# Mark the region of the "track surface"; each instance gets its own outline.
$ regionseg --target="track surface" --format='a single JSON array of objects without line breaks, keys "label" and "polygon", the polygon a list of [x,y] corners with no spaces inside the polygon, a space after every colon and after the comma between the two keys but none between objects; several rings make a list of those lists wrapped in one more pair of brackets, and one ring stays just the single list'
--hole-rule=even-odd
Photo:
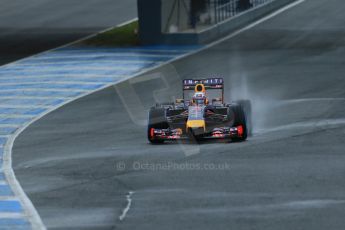
[{"label": "track surface", "polygon": [[[344,172],[345,114],[345,83],[344,79],[345,65],[344,17],[345,3],[340,0],[310,0],[232,39],[226,41],[208,50],[161,68],[149,74],[145,82],[126,82],[114,88],[109,88],[74,102],[54,112],[32,125],[16,140],[14,148],[14,170],[21,184],[34,204],[48,228],[65,229],[112,229],[224,229],[344,229],[345,192]],[[142,105],[147,109],[156,97],[165,102],[172,95],[179,96],[181,77],[217,75],[226,76],[228,93],[226,97],[234,99],[244,97],[252,100],[256,134],[245,143],[206,143],[199,145],[188,144],[184,145],[172,144],[154,146],[147,144],[145,128],[142,124],[147,114],[137,105]],[[214,170],[201,170],[181,169],[186,162],[190,167],[212,163],[226,168]],[[137,170],[138,163],[163,164],[175,162],[175,168],[152,170],[152,165],[144,165],[147,169]],[[133,191],[131,208],[122,222],[118,218],[127,204],[126,193]],[[163,78],[170,84],[169,89],[162,90]],[[121,166],[120,161],[127,167],[122,171],[115,166]],[[134,102],[135,95],[139,96],[141,104]],[[121,95],[131,100],[123,103]],[[162,77],[153,82],[154,77]]]},{"label": "track surface", "polygon": [[61,0],[57,1],[51,0],[35,0],[30,2],[23,0],[0,0],[0,65],[40,52],[60,46],[105,29],[136,17],[136,0],[72,0]]}]

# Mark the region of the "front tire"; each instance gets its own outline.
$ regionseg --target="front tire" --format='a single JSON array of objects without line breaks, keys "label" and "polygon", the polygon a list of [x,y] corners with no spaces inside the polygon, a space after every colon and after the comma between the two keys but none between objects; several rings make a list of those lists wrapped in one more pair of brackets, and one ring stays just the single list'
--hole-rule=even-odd
[{"label": "front tire", "polygon": [[236,101],[236,104],[240,105],[243,109],[246,122],[247,130],[247,134],[248,136],[252,136],[253,132],[252,112],[252,108],[250,100],[238,100],[240,101]]},{"label": "front tire", "polygon": [[148,118],[147,137],[150,143],[153,144],[160,144],[164,143],[164,140],[155,138],[153,134],[153,129],[165,129],[169,128],[169,126],[166,120],[166,110],[163,108],[152,107],[149,112]]}]

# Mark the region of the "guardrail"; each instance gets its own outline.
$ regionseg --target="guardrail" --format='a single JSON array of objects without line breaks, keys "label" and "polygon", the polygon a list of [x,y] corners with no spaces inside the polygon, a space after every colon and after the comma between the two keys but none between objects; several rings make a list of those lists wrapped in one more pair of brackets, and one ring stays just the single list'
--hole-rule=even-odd
[{"label": "guardrail", "polygon": [[224,21],[234,16],[247,10],[261,5],[265,3],[271,2],[273,0],[219,0],[208,0],[210,18],[211,16],[211,19],[213,14],[213,20],[214,24],[216,24]]},{"label": "guardrail", "polygon": [[268,14],[298,0],[149,0],[138,0],[139,30],[140,43],[145,44],[206,44],[230,33],[254,21],[259,19]]},{"label": "guardrail", "polygon": [[162,0],[162,8],[163,24],[162,33],[188,33],[192,30],[197,31],[201,31],[209,27],[216,25],[245,11],[273,1],[274,0],[173,0],[175,1]]}]

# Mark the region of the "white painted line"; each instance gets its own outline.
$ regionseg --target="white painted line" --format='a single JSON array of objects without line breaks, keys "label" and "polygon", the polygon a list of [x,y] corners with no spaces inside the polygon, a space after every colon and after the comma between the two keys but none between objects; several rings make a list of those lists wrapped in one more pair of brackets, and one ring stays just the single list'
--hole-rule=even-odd
[{"label": "white painted line", "polygon": [[281,102],[279,103],[286,104],[302,103],[317,102],[326,102],[328,103],[334,101],[345,101],[345,98],[343,97],[339,97],[337,98],[309,98],[291,99],[279,101]]},{"label": "white painted line", "polygon": [[[143,50],[139,49],[131,49],[131,51],[138,52],[151,52],[156,53],[154,52],[159,53],[177,53],[173,55],[180,55],[182,53],[186,53],[190,51],[192,51],[195,49],[187,49],[183,48],[183,49],[170,50],[166,49],[141,49]],[[190,47],[194,46],[192,45],[188,46]]]},{"label": "white painted line", "polygon": [[[103,31],[97,33],[96,35],[98,34],[106,32],[116,28],[121,27],[128,24],[132,23],[138,20],[137,16],[136,18],[131,19],[122,23],[121,23],[114,27],[112,27]],[[87,39],[84,39],[80,41],[86,40]],[[91,36],[94,37],[95,35]]]},{"label": "white painted line", "polygon": [[323,119],[315,120],[300,122],[291,123],[286,125],[277,126],[273,128],[269,128],[261,129],[257,130],[258,133],[267,133],[279,131],[295,129],[302,128],[304,129],[309,128],[319,128],[326,127],[335,126],[339,127],[345,125],[345,119],[340,119],[342,118],[338,119]]},{"label": "white painted line", "polygon": [[102,57],[103,59],[104,57],[111,58],[115,58],[134,57],[139,59],[142,58],[173,58],[179,55],[165,54],[153,54],[133,53],[127,53],[123,52],[113,53],[95,53],[89,52],[91,53],[80,55],[82,54],[71,54],[69,53],[65,55],[63,52],[57,54],[49,56],[43,56],[37,57],[34,59],[35,61],[40,60],[46,60],[63,59],[67,58],[82,59],[86,59],[84,58],[91,59],[95,59],[96,62],[97,60],[96,58]]},{"label": "white painted line", "polygon": [[[19,75],[17,76],[3,77],[2,79],[0,76],[0,81],[7,83],[4,81],[22,80],[35,79],[35,82],[39,80],[43,79],[52,80],[60,80],[61,78],[69,80],[74,78],[78,79],[89,80],[97,80],[97,78],[106,78],[113,79],[125,76],[120,74],[116,75],[110,74],[112,75],[106,74],[86,74],[82,73],[84,74],[74,74],[67,75],[69,74],[63,74],[63,76],[55,74],[45,74],[35,75],[37,74],[22,76]],[[34,82],[30,82],[33,83],[35,83]]]},{"label": "white painted line", "polygon": [[37,88],[31,87],[33,88],[17,89],[0,89],[0,92],[10,92],[8,93],[15,92],[35,92],[39,91],[48,92],[73,92],[77,93],[80,92],[80,93],[84,92],[88,92],[91,90],[87,89],[80,89],[70,88],[72,89],[50,88],[43,89],[41,88]]},{"label": "white painted line", "polygon": [[[54,83],[56,82],[69,84],[74,83],[72,84],[77,84],[85,82],[86,83],[94,83],[94,84],[107,82],[110,80],[116,80],[123,77],[130,76],[130,74],[121,74],[120,72],[116,74],[107,74],[109,73],[101,74],[85,75],[81,74],[75,75],[64,75],[59,77],[54,74],[52,75],[39,75],[17,76],[4,79],[0,79],[0,83],[5,84],[11,85],[12,84],[21,85],[17,83],[13,80],[17,80],[19,81],[23,80],[23,83],[27,84],[29,83],[33,84],[50,83]],[[11,89],[13,90],[25,90],[26,88],[21,89],[19,88]],[[8,89],[1,89],[0,87],[0,92],[4,90],[10,90]],[[53,91],[55,88],[52,88]]]},{"label": "white painted line", "polygon": [[[107,49],[98,49],[100,50],[93,48],[90,49],[82,47],[80,49],[72,50],[65,50],[69,53],[91,53],[89,52],[95,53],[99,52],[100,53],[115,53],[113,52],[122,53],[128,53],[143,52],[162,53],[173,53],[177,55],[181,54],[179,53],[184,53],[194,49],[170,49],[172,50],[166,49],[150,49],[146,48],[142,49],[133,47],[124,48],[120,48],[116,47]],[[193,45],[185,45],[188,47],[193,47]]]},{"label": "white painted line", "polygon": [[33,118],[37,115],[18,114],[1,114],[1,111],[0,113],[0,118],[5,118],[3,119],[10,118]]},{"label": "white painted line", "polygon": [[23,124],[0,124],[0,128],[17,128]]},{"label": "white painted line", "polygon": [[345,200],[341,200],[323,199],[325,200],[318,199],[320,200],[304,200],[287,202],[279,205],[279,206],[284,208],[301,209],[310,209],[321,208],[326,206],[344,204],[345,202]]},{"label": "white painted line", "polygon": [[21,105],[5,104],[0,104],[0,108],[13,109],[25,109],[23,108],[32,109],[49,109],[53,107],[54,106],[40,105]]},{"label": "white painted line", "polygon": [[[87,65],[81,66],[81,64],[79,69],[74,66],[52,67],[46,67],[42,66],[38,69],[34,67],[30,68],[25,67],[17,69],[11,69],[10,73],[6,73],[7,75],[11,75],[14,73],[20,72],[24,72],[28,74],[37,75],[44,74],[52,72],[58,72],[63,70],[64,72],[71,71],[77,71],[81,74],[85,72],[92,71],[125,71],[129,70],[129,71],[133,70],[137,70],[139,68],[143,68],[146,66],[127,66],[125,65],[121,66],[113,64],[112,66],[95,66],[93,67],[86,64]],[[64,75],[63,73],[60,75]]]},{"label": "white painted line", "polygon": [[25,219],[25,215],[22,213],[8,213],[0,212],[0,219],[6,219],[4,218],[8,219],[6,218],[11,219],[16,219],[20,218],[21,219]]},{"label": "white painted line", "polygon": [[94,85],[107,84],[104,82],[92,82],[74,81],[58,81],[58,78],[57,81],[51,82],[29,82],[11,83],[0,83],[0,87],[3,86],[10,86],[27,85],[32,85],[34,86],[39,84],[44,85],[52,85],[52,87],[56,85],[71,85],[75,84],[82,85]]},{"label": "white painted line", "polygon": [[[139,60],[131,59],[133,60],[122,60],[118,59],[116,60],[102,60],[102,63],[111,64],[141,64],[145,65],[161,63],[159,61]],[[76,65],[85,64],[95,64],[95,60],[91,60],[85,59],[86,60],[70,61],[59,61],[58,63],[53,61],[46,61],[44,62],[44,66],[55,65]],[[34,63],[36,62],[29,62],[25,63],[20,63],[20,66],[24,66],[22,67],[29,66],[36,66],[38,65]],[[34,59],[35,61],[38,59]],[[1,75],[0,77],[1,79]]]},{"label": "white painted line", "polygon": [[[13,196],[0,196],[0,201],[19,201],[19,199]],[[6,184],[8,183],[6,182],[5,182]]]},{"label": "white painted line", "polygon": [[127,214],[130,209],[132,202],[132,196],[134,193],[133,191],[129,191],[129,192],[126,196],[127,204],[125,208],[123,209],[122,213],[119,217],[119,220],[122,221],[125,219]]},{"label": "white painted line", "polygon": [[18,96],[0,96],[0,101],[3,100],[21,99],[23,100],[38,99],[36,100],[53,99],[62,99],[71,98],[74,96],[24,96],[20,95]]}]

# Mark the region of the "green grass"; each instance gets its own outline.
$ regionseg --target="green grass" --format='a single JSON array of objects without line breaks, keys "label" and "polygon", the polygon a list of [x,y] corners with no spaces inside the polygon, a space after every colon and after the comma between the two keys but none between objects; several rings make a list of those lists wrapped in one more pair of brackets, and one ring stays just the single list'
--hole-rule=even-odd
[{"label": "green grass", "polygon": [[134,21],[134,22],[127,24],[123,26],[112,29],[103,33],[98,34],[95,36],[86,40],[81,42],[80,45],[87,46],[109,46],[113,47],[134,46],[138,46],[139,44],[138,29],[138,21]]}]

